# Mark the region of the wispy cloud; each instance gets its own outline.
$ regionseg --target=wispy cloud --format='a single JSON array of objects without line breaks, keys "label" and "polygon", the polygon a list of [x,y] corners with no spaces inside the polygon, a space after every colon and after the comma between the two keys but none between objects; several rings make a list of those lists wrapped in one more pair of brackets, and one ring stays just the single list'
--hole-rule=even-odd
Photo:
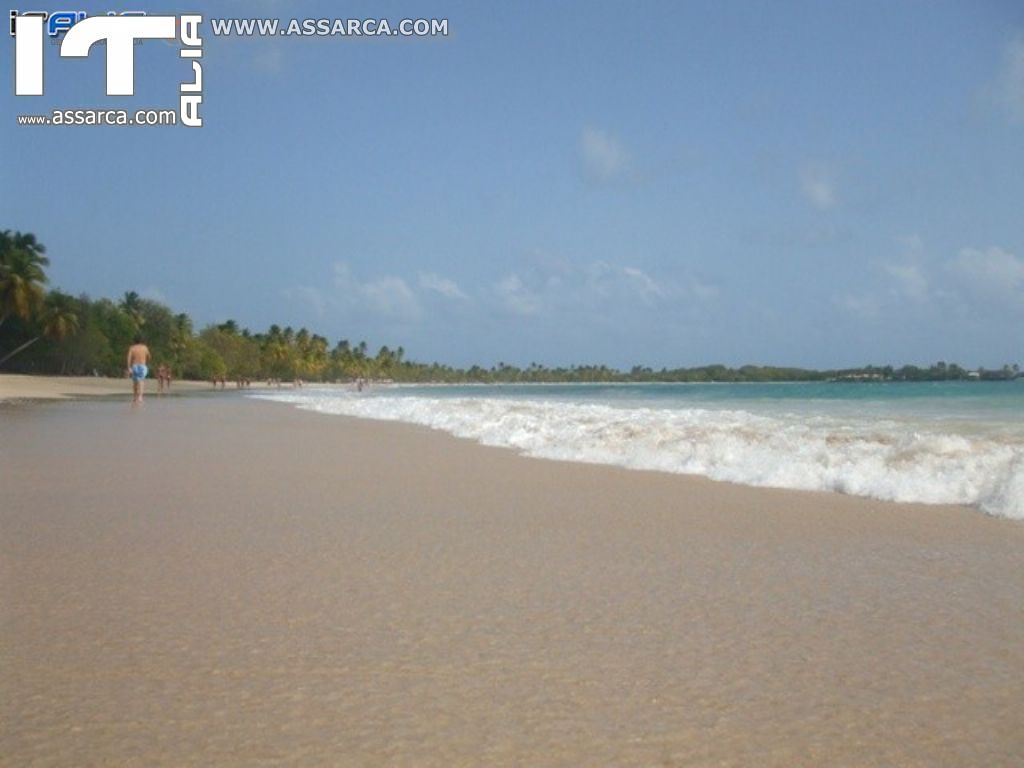
[{"label": "wispy cloud", "polygon": [[819,210],[829,210],[837,204],[835,186],[830,173],[824,168],[820,166],[807,166],[801,171],[800,178],[801,190],[806,200],[813,206]]},{"label": "wispy cloud", "polygon": [[593,127],[585,127],[580,134],[579,149],[584,177],[592,181],[605,182],[624,177],[630,172],[632,165],[631,157],[622,144],[607,132]]},{"label": "wispy cloud", "polygon": [[872,321],[893,313],[901,313],[912,307],[916,310],[929,307],[929,302],[948,296],[943,291],[933,288],[931,277],[924,263],[907,262],[884,262],[879,266],[885,278],[872,290],[840,295],[833,300],[840,309],[861,320]]},{"label": "wispy cloud", "polygon": [[468,299],[468,296],[463,292],[455,281],[441,276],[434,273],[424,272],[418,274],[420,288],[440,295],[450,299],[463,300]]},{"label": "wispy cloud", "polygon": [[377,310],[383,314],[402,315],[413,315],[418,313],[419,307],[415,294],[401,278],[387,276],[364,284],[360,288],[362,293]]},{"label": "wispy cloud", "polygon": [[835,303],[846,312],[862,320],[876,320],[881,314],[881,305],[878,297],[868,294],[848,294],[836,298]]},{"label": "wispy cloud", "polygon": [[933,297],[932,282],[925,265],[924,242],[918,234],[910,234],[897,237],[896,242],[904,253],[900,261],[888,261],[881,264],[882,271],[891,279],[890,292],[899,298],[917,302],[923,302]]},{"label": "wispy cloud", "polygon": [[552,262],[523,272],[508,274],[493,286],[493,293],[505,309],[523,316],[566,313],[579,317],[607,317],[609,312],[633,312],[642,308],[652,311],[675,305],[681,298],[687,306],[694,306],[718,297],[718,287],[688,275],[674,280],[662,278],[633,265],[621,266],[601,260],[586,263]]},{"label": "wispy cloud", "polygon": [[334,282],[340,301],[382,315],[403,318],[414,318],[420,314],[420,306],[416,295],[402,277],[386,275],[364,280],[359,280],[346,262],[337,262],[334,267]]},{"label": "wispy cloud", "polygon": [[929,280],[922,266],[918,264],[908,263],[884,263],[881,268],[894,280],[897,293],[914,301],[924,301],[930,296],[930,285]]},{"label": "wispy cloud", "polygon": [[650,304],[666,295],[665,289],[649,275],[638,268],[632,267],[623,267],[622,273],[630,285],[646,303]]},{"label": "wispy cloud", "polygon": [[1007,317],[1017,317],[1024,312],[1024,260],[1001,248],[993,246],[986,249],[965,247],[955,257],[930,262],[916,249],[897,261],[879,263],[879,270],[884,279],[875,283],[874,289],[838,296],[834,301],[841,309],[863,319],[907,317],[909,312],[937,323],[950,316],[965,317],[996,313],[1010,313]]},{"label": "wispy cloud", "polygon": [[617,265],[605,261],[575,262],[564,259],[543,259],[538,263],[507,274],[474,290],[462,286],[453,279],[434,272],[419,271],[411,280],[401,275],[358,275],[347,261],[334,263],[331,287],[294,286],[284,293],[289,299],[312,308],[320,316],[333,312],[347,314],[355,312],[396,320],[418,320],[429,314],[457,312],[464,318],[467,312],[488,313],[496,310],[525,318],[531,317],[572,318],[573,322],[584,322],[618,313],[635,314],[639,311],[673,311],[673,307],[695,308],[715,299],[719,293],[718,286],[686,274],[667,279],[635,265]]},{"label": "wispy cloud", "polygon": [[966,248],[960,252],[953,265],[956,276],[970,290],[977,294],[982,300],[999,302],[1011,306],[1018,311],[1024,309],[1024,260],[998,247],[989,247],[988,249]]},{"label": "wispy cloud", "polygon": [[1019,33],[1009,41],[1004,49],[1000,69],[991,90],[994,100],[1009,116],[1015,122],[1024,123],[1024,33]]},{"label": "wispy cloud", "polygon": [[510,274],[503,278],[495,284],[495,292],[506,308],[516,314],[527,316],[539,314],[543,308],[543,301],[540,295],[527,287],[519,276],[515,274]]}]

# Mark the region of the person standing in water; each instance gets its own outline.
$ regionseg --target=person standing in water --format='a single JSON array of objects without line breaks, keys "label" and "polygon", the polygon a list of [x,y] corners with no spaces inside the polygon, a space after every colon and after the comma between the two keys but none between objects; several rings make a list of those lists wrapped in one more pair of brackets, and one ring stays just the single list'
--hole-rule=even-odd
[{"label": "person standing in water", "polygon": [[148,363],[150,359],[150,351],[144,343],[141,335],[137,333],[133,340],[133,344],[129,347],[127,355],[127,363],[128,371],[133,383],[133,404],[143,402],[144,381],[148,373]]}]

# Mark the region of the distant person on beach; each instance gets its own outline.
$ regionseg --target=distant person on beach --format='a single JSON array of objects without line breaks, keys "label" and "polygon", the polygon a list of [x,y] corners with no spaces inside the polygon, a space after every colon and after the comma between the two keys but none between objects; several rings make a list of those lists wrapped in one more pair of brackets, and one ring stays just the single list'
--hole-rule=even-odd
[{"label": "distant person on beach", "polygon": [[141,403],[143,399],[144,382],[148,372],[148,365],[150,358],[150,351],[143,341],[141,335],[136,334],[127,354],[127,362],[128,374],[131,378],[133,383],[133,403]]},{"label": "distant person on beach", "polygon": [[157,371],[158,387],[158,393],[162,395],[166,388],[169,392],[170,380],[169,368],[165,363],[161,363],[158,367]]}]

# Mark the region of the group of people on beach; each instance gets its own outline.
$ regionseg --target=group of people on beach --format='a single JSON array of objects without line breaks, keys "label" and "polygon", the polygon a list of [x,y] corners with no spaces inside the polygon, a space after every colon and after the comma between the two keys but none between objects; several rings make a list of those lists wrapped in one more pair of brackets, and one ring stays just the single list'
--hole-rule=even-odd
[{"label": "group of people on beach", "polygon": [[[137,334],[128,350],[127,357],[127,375],[131,378],[133,386],[133,404],[141,403],[144,395],[144,383],[149,374],[149,365],[151,358],[151,353],[141,335]],[[165,363],[161,363],[157,368],[158,394],[170,391],[172,376],[171,367]],[[227,378],[222,376],[211,379],[211,383],[214,388],[226,389]],[[251,386],[251,380],[247,378],[241,378],[235,381],[237,388],[247,388]],[[295,386],[301,386],[301,382],[297,382]]]},{"label": "group of people on beach", "polygon": [[[218,388],[225,389],[227,384],[227,377],[223,376],[215,377],[210,380],[214,389]],[[247,388],[251,386],[251,380],[247,378],[237,378],[234,382],[237,389]]]},{"label": "group of people on beach", "polygon": [[[151,358],[151,353],[140,334],[136,334],[128,350],[126,362],[127,368],[126,373],[132,379],[133,391],[132,403],[137,404],[143,401],[145,381],[149,373],[149,365]],[[172,375],[170,366],[162,362],[157,368],[158,394],[170,391]],[[221,376],[210,380],[214,388],[226,389],[226,377]],[[251,387],[251,381],[246,378],[240,378],[235,382],[238,389]],[[356,388],[360,393],[370,382],[360,377],[356,382]],[[267,386],[280,388],[282,384],[281,379],[268,379]],[[292,387],[301,388],[304,383],[299,377],[292,381]]]}]

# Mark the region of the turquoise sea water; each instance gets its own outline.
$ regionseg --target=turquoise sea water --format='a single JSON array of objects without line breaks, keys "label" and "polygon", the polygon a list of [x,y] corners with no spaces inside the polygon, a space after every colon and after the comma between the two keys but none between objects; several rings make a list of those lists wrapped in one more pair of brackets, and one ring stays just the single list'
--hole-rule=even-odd
[{"label": "turquoise sea water", "polygon": [[349,388],[316,388],[261,395],[327,414],[341,414],[422,424],[488,444],[506,446],[532,456],[692,474],[755,485],[836,491],[890,500],[969,504],[991,514],[1024,519],[1024,381],[1007,382],[662,384],[398,386],[374,387],[362,394]]},{"label": "turquoise sea water", "polygon": [[766,412],[794,412],[830,414],[864,411],[896,417],[976,420],[980,422],[1018,422],[1024,427],[1024,379],[1012,382],[931,382],[915,383],[893,382],[854,383],[840,382],[782,383],[640,384],[554,384],[403,386],[376,390],[377,396],[408,396],[415,393],[442,398],[481,397],[546,400],[568,402],[597,402],[627,406],[728,408],[736,406]]}]

